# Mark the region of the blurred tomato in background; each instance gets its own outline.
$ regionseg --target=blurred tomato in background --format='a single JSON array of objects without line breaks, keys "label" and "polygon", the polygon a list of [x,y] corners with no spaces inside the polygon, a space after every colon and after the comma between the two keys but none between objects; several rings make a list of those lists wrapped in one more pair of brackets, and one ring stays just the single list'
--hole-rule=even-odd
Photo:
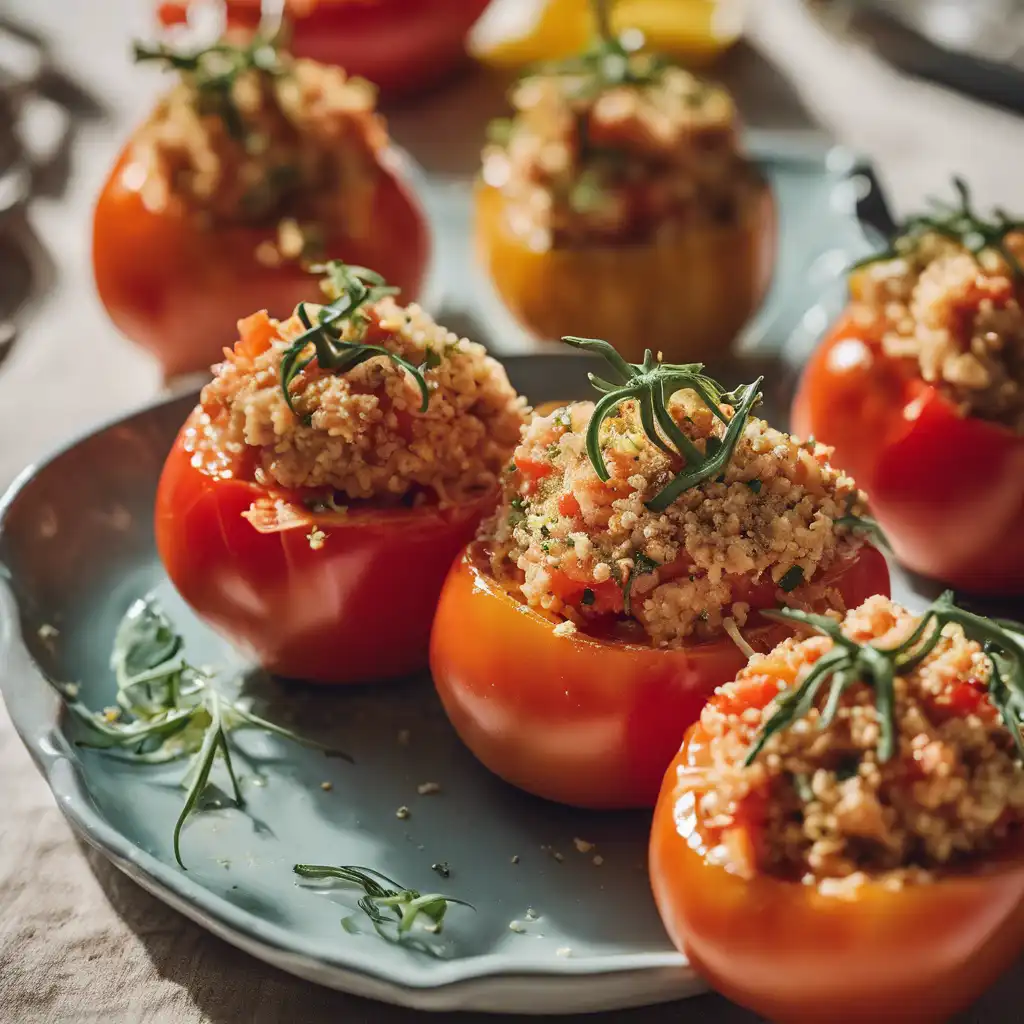
[{"label": "blurred tomato in background", "polygon": [[[486,15],[477,25],[470,38],[470,53],[491,66],[515,68],[536,61],[557,59],[575,54],[585,47],[596,31],[592,0],[494,0]],[[636,29],[643,33],[647,48],[676,57],[690,66],[704,65],[712,61],[739,39],[748,0],[608,0],[613,28],[618,31]]]},{"label": "blurred tomato in background", "polygon": [[262,0],[224,0],[212,5],[202,0],[165,0],[157,9],[163,25],[181,24],[189,18],[189,11],[201,5],[221,8],[229,30],[256,30],[264,16],[281,9],[291,32],[289,48],[295,55],[342,66],[351,74],[364,77],[375,83],[385,96],[405,95],[445,80],[466,58],[465,40],[470,29],[490,0],[285,0],[275,4]]}]

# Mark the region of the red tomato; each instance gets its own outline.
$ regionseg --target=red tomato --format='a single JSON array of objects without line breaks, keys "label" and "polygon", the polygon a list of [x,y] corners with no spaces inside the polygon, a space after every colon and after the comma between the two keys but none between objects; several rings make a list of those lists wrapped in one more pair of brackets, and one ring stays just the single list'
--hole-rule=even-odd
[{"label": "red tomato", "polygon": [[[388,95],[407,94],[443,80],[465,60],[465,40],[471,28],[487,6],[490,0],[286,0],[285,8],[291,31],[289,49],[297,56],[342,66],[351,74],[367,78]],[[228,27],[252,31],[260,25],[262,0],[224,0]],[[175,0],[159,4],[158,11],[163,24],[175,24],[184,20],[192,0]]]},{"label": "red tomato", "polygon": [[[254,502],[276,496],[265,488],[206,466],[194,455],[193,414],[182,429],[164,467],[157,494],[155,524],[157,549],[170,579],[198,615],[274,674],[326,683],[368,682],[400,676],[425,667],[431,621],[447,569],[498,499],[494,492],[466,505],[448,509],[352,509],[348,513],[312,514],[286,497],[283,518],[289,517],[288,528],[263,533],[244,517]],[[314,551],[307,536],[317,527],[325,534],[322,548]]]},{"label": "red tomato", "polygon": [[[431,639],[430,662],[435,684],[452,724],[468,747],[490,770],[522,789],[562,803],[595,808],[649,807],[654,804],[664,772],[685,732],[715,688],[734,677],[747,660],[728,637],[669,650],[578,633],[557,635],[554,622],[524,605],[491,577],[482,547],[475,543],[453,566],[441,595]],[[888,593],[888,571],[882,554],[865,546],[854,559],[828,574],[851,608],[875,593]],[[789,633],[783,625],[762,624],[743,632],[754,648],[767,650]]]},{"label": "red tomato", "polygon": [[[254,253],[261,242],[276,237],[276,227],[225,226],[202,231],[182,206],[173,203],[158,213],[144,206],[128,145],[113,168],[96,205],[93,229],[93,261],[98,294],[115,325],[128,337],[155,355],[168,376],[208,368],[234,338],[238,318],[255,308],[267,308],[273,317],[286,318],[300,301],[318,301],[316,281],[296,263],[270,268],[258,262]],[[390,166],[382,167],[374,199],[372,232],[367,238],[327,237],[324,256],[374,268],[402,290],[404,301],[413,301],[422,284],[430,248],[426,219],[415,198]]]},{"label": "red tomato", "polygon": [[[875,1021],[908,1024],[945,1021],[957,1010],[971,1003],[1014,961],[1024,945],[1024,850],[1018,847],[986,862],[976,870],[894,890],[869,881],[850,898],[823,895],[814,887],[761,874],[745,878],[707,855],[712,844],[702,833],[692,808],[701,795],[700,772],[707,763],[706,737],[698,721],[666,776],[654,817],[650,849],[650,875],[656,903],[672,941],[710,984],[728,997],[779,1024],[858,1024]],[[756,843],[756,833],[744,833],[748,843]]]},{"label": "red tomato", "polygon": [[943,396],[914,373],[913,364],[885,356],[878,338],[847,317],[838,324],[812,357],[804,373],[792,413],[795,433],[814,437],[836,448],[832,463],[849,471],[867,492],[874,513],[901,561],[913,570],[967,590],[985,593],[1019,593],[1024,587],[1024,439],[1003,426],[960,415]]}]

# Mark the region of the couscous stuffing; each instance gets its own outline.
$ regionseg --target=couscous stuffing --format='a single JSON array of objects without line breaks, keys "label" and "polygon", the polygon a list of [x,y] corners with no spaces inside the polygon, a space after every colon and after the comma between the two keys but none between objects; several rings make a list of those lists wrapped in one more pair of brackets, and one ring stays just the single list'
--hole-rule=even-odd
[{"label": "couscous stuffing", "polygon": [[[972,252],[962,239],[927,230],[897,239],[894,257],[873,261],[851,276],[852,314],[859,323],[881,334],[883,350],[889,356],[905,360],[925,381],[939,387],[965,414],[1005,424],[1018,432],[1024,432],[1024,276],[1024,232],[1010,229],[997,244]],[[970,228],[966,222],[956,230]]]},{"label": "couscous stuffing", "polygon": [[[392,297],[383,297],[340,325],[341,340],[376,345],[383,351],[340,373],[321,366],[312,343],[300,354],[310,360],[282,390],[282,366],[294,341],[308,329],[298,314],[281,323],[261,312],[241,323],[242,340],[229,350],[200,396],[201,413],[190,426],[195,459],[222,472],[238,472],[271,489],[298,490],[321,511],[343,512],[350,502],[371,501],[378,505],[454,504],[494,490],[516,444],[526,413],[525,402],[514,392],[502,367],[479,345],[442,328],[417,306],[400,307]],[[418,368],[428,400],[425,411],[417,381],[389,353]],[[306,303],[303,313],[310,322],[318,319],[320,307]]]},{"label": "couscous stuffing", "polygon": [[[960,624],[941,624],[941,637],[925,657],[894,676],[893,750],[887,758],[878,752],[883,723],[876,689],[857,678],[845,690],[830,721],[825,722],[830,686],[823,687],[806,715],[771,733],[762,732],[780,708],[781,693],[799,685],[836,644],[827,634],[786,640],[769,654],[755,656],[734,682],[721,687],[702,713],[699,726],[707,743],[696,795],[696,814],[712,857],[744,875],[766,872],[816,885],[839,896],[873,877],[891,886],[929,879],[930,873],[995,848],[1024,823],[1024,769],[1015,739],[988,697],[993,665],[979,643],[966,637]],[[890,651],[909,639],[922,620],[880,595],[845,615],[841,634],[859,643]],[[752,746],[759,735],[768,735],[760,750]]]},{"label": "couscous stuffing", "polygon": [[[813,442],[802,443],[753,416],[748,416],[722,472],[680,492],[665,508],[655,512],[648,505],[686,463],[645,432],[638,401],[628,397],[600,425],[598,437],[609,479],[602,481],[587,449],[587,433],[596,405],[580,401],[531,420],[504,476],[504,498],[495,515],[482,526],[481,536],[490,550],[492,572],[530,606],[589,631],[637,638],[665,647],[722,634],[725,625],[744,626],[752,608],[787,604],[806,607],[823,602],[842,609],[842,595],[822,581],[829,569],[856,552],[863,540],[848,526],[863,509],[863,497],[852,480],[829,465],[830,448]],[[667,400],[667,413],[703,457],[721,448],[734,408],[724,403],[712,410],[692,389],[681,389]]]},{"label": "couscous stuffing", "polygon": [[368,82],[347,76],[342,69],[292,57],[262,42],[245,47],[222,44],[188,57],[165,49],[139,49],[136,58],[160,60],[180,72],[180,80],[161,100],[134,138],[131,153],[147,208],[158,212],[178,203],[212,226],[228,223],[277,224],[277,242],[266,242],[257,254],[264,263],[314,256],[322,239],[322,223],[350,237],[363,237],[370,229],[370,199],[379,173],[378,155],[388,141],[384,123],[375,110],[375,88]]},{"label": "couscous stuffing", "polygon": [[736,109],[727,91],[704,83],[682,68],[667,66],[648,54],[612,54],[601,59],[620,62],[615,83],[607,80],[608,65],[541,71],[521,79],[510,96],[515,113],[511,120],[495,122],[483,160],[483,181],[505,194],[509,229],[536,250],[606,244],[617,245],[669,241],[695,224],[735,225],[752,216],[764,186],[758,172],[738,148]]}]

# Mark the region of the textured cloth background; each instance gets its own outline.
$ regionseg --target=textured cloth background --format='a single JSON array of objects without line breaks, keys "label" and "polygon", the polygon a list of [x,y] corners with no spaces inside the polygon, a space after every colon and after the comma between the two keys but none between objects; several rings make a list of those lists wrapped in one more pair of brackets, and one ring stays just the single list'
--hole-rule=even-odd
[{"label": "textured cloth background", "polygon": [[[265,967],[207,934],[135,886],[74,838],[0,708],[0,1024],[97,1021],[106,1024],[233,1024],[237,1022],[411,1022],[425,1017],[317,988]],[[92,200],[117,147],[151,97],[125,59],[130,36],[146,33],[149,3],[142,0],[6,0],[6,12],[49,39],[55,62],[94,94],[105,116],[82,121],[75,140],[70,188],[60,201],[40,200],[31,209],[31,223],[55,262],[57,284],[0,370],[0,487],[6,486],[23,465],[79,431],[150,399],[159,387],[156,369],[111,330],[92,294],[89,220]],[[835,43],[806,16],[795,0],[755,0],[754,45],[778,71],[746,56],[757,107],[746,112],[754,125],[817,128],[873,158],[897,210],[907,210],[928,192],[946,190],[950,171],[959,170],[972,182],[980,201],[1024,209],[1020,169],[1024,160],[1024,120],[901,77],[864,51]],[[596,1016],[595,1021],[648,1024],[686,1019],[728,1024],[754,1018],[711,995],[676,1006]],[[1019,969],[963,1019],[999,1023],[1019,1020],[1024,983]],[[413,147],[419,119],[396,117],[396,135]]]}]

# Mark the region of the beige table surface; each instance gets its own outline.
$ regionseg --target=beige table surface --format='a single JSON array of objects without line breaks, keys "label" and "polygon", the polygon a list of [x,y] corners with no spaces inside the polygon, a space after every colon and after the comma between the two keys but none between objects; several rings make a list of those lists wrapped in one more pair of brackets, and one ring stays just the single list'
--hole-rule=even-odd
[{"label": "beige table surface", "polygon": [[[411,1022],[421,1016],[324,990],[260,965],[167,909],[76,842],[0,707],[0,1024],[37,1021],[158,1022]],[[74,147],[72,180],[62,200],[36,202],[30,221],[54,260],[58,281],[0,371],[0,488],[26,464],[79,431],[151,398],[159,386],[157,370],[109,327],[93,293],[89,267],[89,210],[103,174],[128,126],[144,111],[156,81],[131,73],[124,56],[131,33],[146,33],[145,0],[8,0],[0,9],[48,38],[55,63],[88,88],[105,111],[104,119],[83,121]],[[802,128],[812,123],[874,159],[897,209],[907,209],[927,191],[943,190],[953,169],[966,174],[982,200],[1021,209],[1024,120],[902,77],[864,51],[840,47],[803,14],[795,0],[756,0],[753,43],[782,73],[755,90],[765,109],[749,115],[751,122]],[[597,1016],[596,1020],[641,1024],[683,1019],[748,1023],[754,1018],[712,995],[673,1006]],[[993,1022],[1020,1020],[1024,983],[1019,968],[964,1019]],[[396,120],[396,134],[413,147],[419,119],[412,113]]]}]

